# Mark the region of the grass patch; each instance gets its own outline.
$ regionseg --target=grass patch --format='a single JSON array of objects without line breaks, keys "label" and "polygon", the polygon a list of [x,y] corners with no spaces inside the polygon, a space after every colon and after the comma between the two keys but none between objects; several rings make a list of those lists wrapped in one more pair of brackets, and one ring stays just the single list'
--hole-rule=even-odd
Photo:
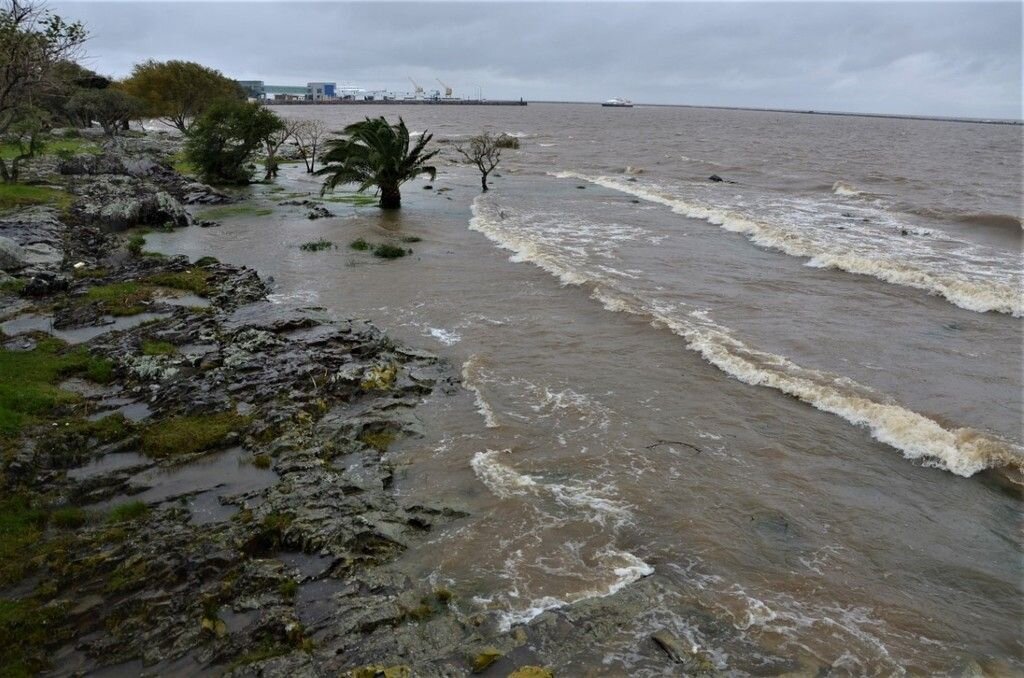
[{"label": "grass patch", "polygon": [[0,291],[15,294],[19,294],[24,290],[27,285],[27,280],[19,278],[13,278],[11,279],[0,282]]},{"label": "grass patch", "polygon": [[88,522],[88,513],[83,509],[79,507],[67,506],[55,510],[50,517],[50,521],[53,526],[63,529],[73,529],[78,528],[84,525]]},{"label": "grass patch", "polygon": [[0,183],[0,209],[9,209],[39,205],[52,205],[64,210],[69,206],[72,199],[71,195],[61,190],[44,186],[17,184]]},{"label": "grass patch", "polygon": [[286,598],[290,599],[294,597],[298,590],[298,582],[290,579],[281,583],[278,588],[281,595]]},{"label": "grass patch", "polygon": [[33,601],[0,599],[0,638],[4,638],[0,645],[0,676],[7,678],[36,675],[48,667],[45,648],[59,638],[55,631],[64,615],[63,610],[55,606],[42,607]]},{"label": "grass patch", "polygon": [[354,250],[361,251],[366,251],[372,248],[373,245],[362,238],[358,238],[350,243],[350,248]]},{"label": "grass patch", "polygon": [[365,431],[359,435],[358,440],[381,453],[386,452],[392,442],[394,442],[396,435],[392,432],[386,431],[369,432]]},{"label": "grass patch", "polygon": [[216,265],[220,263],[218,259],[212,256],[203,256],[195,262],[195,266],[200,267],[206,267]]},{"label": "grass patch", "polygon": [[177,354],[178,350],[176,346],[170,342],[162,341],[144,340],[142,347],[142,351],[143,355],[152,356],[167,356]]},{"label": "grass patch", "polygon": [[414,243],[421,242],[422,238],[415,236],[407,236],[400,238],[400,241],[404,243]]},{"label": "grass patch", "polygon": [[118,523],[137,520],[146,516],[149,512],[149,508],[143,501],[132,501],[115,506],[108,515],[107,521],[110,523]]},{"label": "grass patch", "polygon": [[303,243],[299,248],[304,251],[317,252],[333,248],[336,248],[333,242],[322,238],[320,240]]},{"label": "grass patch", "polygon": [[266,454],[259,454],[254,456],[253,461],[253,466],[259,469],[269,469],[272,464],[272,460],[270,456]]},{"label": "grass patch", "polygon": [[233,217],[256,216],[266,216],[272,214],[273,210],[269,208],[259,208],[249,205],[231,205],[212,208],[200,212],[197,216],[201,219],[215,221]]},{"label": "grass patch", "polygon": [[347,193],[349,194],[323,196],[323,200],[327,202],[347,204],[355,206],[371,206],[379,204],[377,197],[359,193]]},{"label": "grass patch", "polygon": [[394,259],[403,257],[412,251],[393,245],[386,243],[376,245],[372,252],[375,257],[386,259]]},{"label": "grass patch", "polygon": [[105,312],[115,316],[126,316],[133,315],[143,312],[147,304],[152,301],[153,291],[151,286],[132,281],[128,281],[92,287],[87,292],[84,297],[89,302],[97,302],[101,304]]},{"label": "grass patch", "polygon": [[28,572],[32,555],[45,527],[46,515],[44,511],[32,505],[27,497],[17,495],[0,500],[0,587],[4,587],[18,581]]},{"label": "grass patch", "polygon": [[40,339],[32,351],[8,351],[0,348],[0,438],[16,436],[24,427],[53,412],[59,407],[79,401],[80,395],[59,389],[55,384],[63,377],[78,374],[101,383],[109,382],[113,375],[113,365],[108,360],[93,358],[83,346],[68,352],[64,343],[52,338]]},{"label": "grass patch", "polygon": [[[36,156],[56,155],[61,156],[71,156],[81,154],[99,155],[102,151],[100,146],[80,138],[58,138],[46,140],[42,149]],[[0,145],[0,158],[7,159],[13,159],[21,153],[17,144],[6,143]]]},{"label": "grass patch", "polygon": [[188,160],[184,151],[179,151],[170,158],[172,168],[179,174],[190,176],[196,176],[200,173],[197,166]]},{"label": "grass patch", "polygon": [[145,243],[145,236],[137,234],[131,236],[126,243],[126,247],[129,253],[134,256],[141,256]]},{"label": "grass patch", "polygon": [[189,271],[160,273],[151,276],[146,279],[147,282],[155,285],[192,292],[200,296],[207,296],[210,292],[208,282],[211,272],[197,268]]},{"label": "grass patch", "polygon": [[242,428],[248,420],[232,411],[210,415],[178,416],[151,425],[142,434],[141,451],[148,456],[159,459],[168,458],[202,452],[221,446],[226,436]]},{"label": "grass patch", "polygon": [[77,279],[97,279],[105,277],[109,274],[109,270],[102,267],[95,268],[83,268],[73,269],[73,276]]}]

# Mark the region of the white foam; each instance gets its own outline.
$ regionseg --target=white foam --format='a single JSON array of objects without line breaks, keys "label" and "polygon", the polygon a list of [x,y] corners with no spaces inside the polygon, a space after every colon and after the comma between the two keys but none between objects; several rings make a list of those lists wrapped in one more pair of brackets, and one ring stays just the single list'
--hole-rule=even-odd
[{"label": "white foam", "polygon": [[[1020,262],[1012,264],[990,257],[991,253],[967,243],[958,243],[959,260],[939,256],[938,250],[909,242],[893,228],[891,237],[880,237],[880,232],[862,233],[854,230],[854,223],[844,227],[848,234],[844,240],[820,226],[816,229],[801,229],[780,224],[754,220],[744,215],[724,209],[705,205],[638,184],[604,176],[590,176],[574,172],[556,172],[552,176],[583,180],[663,205],[684,216],[707,221],[729,231],[744,234],[757,245],[778,250],[790,255],[809,259],[808,265],[820,268],[833,268],[856,274],[871,276],[889,283],[920,289],[943,297],[959,307],[978,312],[994,311],[1019,316],[1024,315],[1024,296],[1021,289]],[[927,231],[932,235],[938,235],[938,231]]]},{"label": "white foam", "polygon": [[428,333],[444,345],[451,346],[457,343],[461,340],[461,335],[453,331],[440,328],[428,328]]},{"label": "white foam", "polygon": [[862,195],[865,193],[841,181],[836,181],[833,185],[832,192],[838,195],[853,197]]},{"label": "white foam", "polygon": [[489,403],[485,400],[477,382],[479,378],[480,367],[479,366],[479,359],[477,355],[473,355],[463,364],[462,373],[462,385],[468,390],[474,393],[477,410],[484,419],[486,428],[496,428],[500,426],[494,412]]},{"label": "white foam", "polygon": [[901,406],[893,400],[851,380],[830,373],[803,368],[784,357],[752,348],[735,338],[728,329],[713,322],[705,309],[685,314],[672,305],[617,292],[612,280],[587,276],[582,270],[568,268],[573,264],[553,252],[539,250],[526,234],[528,229],[517,230],[488,219],[479,198],[473,204],[474,217],[471,225],[501,246],[513,250],[517,260],[532,262],[563,280],[595,285],[591,295],[608,310],[646,316],[685,339],[688,347],[720,370],[745,383],[772,388],[793,396],[820,410],[837,415],[856,425],[866,427],[874,438],[901,451],[904,456],[967,477],[986,468],[1008,466],[1024,468],[1024,449],[1006,440],[969,428],[945,428],[936,421]]}]

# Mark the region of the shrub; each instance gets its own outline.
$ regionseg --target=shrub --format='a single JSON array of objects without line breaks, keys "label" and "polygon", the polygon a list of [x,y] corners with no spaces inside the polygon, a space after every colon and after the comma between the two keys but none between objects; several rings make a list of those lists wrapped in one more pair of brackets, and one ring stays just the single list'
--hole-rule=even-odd
[{"label": "shrub", "polygon": [[166,458],[206,451],[222,445],[227,435],[240,429],[245,425],[246,419],[232,412],[224,412],[216,414],[174,417],[151,425],[142,434],[142,452],[150,457],[159,458]]},{"label": "shrub", "polygon": [[147,515],[149,511],[148,505],[141,501],[131,501],[117,506],[112,509],[108,517],[108,522],[114,523],[130,521],[139,519]]},{"label": "shrub", "polygon": [[496,138],[495,143],[498,148],[507,149],[519,149],[521,145],[520,140],[516,137],[503,133]]},{"label": "shrub", "polygon": [[394,259],[406,256],[407,253],[411,253],[411,250],[407,250],[397,246],[385,243],[376,245],[373,250],[373,255],[379,258],[390,259]]},{"label": "shrub", "polygon": [[132,235],[127,242],[126,247],[129,253],[134,256],[139,256],[142,254],[145,243],[145,238],[141,235]]},{"label": "shrub", "polygon": [[358,238],[350,243],[350,247],[355,250],[360,251],[365,251],[370,249],[372,245],[362,238]]},{"label": "shrub", "polygon": [[320,240],[303,243],[299,248],[304,251],[316,252],[336,247],[332,242],[321,238]]},{"label": "shrub", "polygon": [[202,178],[208,182],[222,184],[247,184],[251,182],[253,170],[250,166],[252,157],[268,137],[281,130],[283,126],[281,119],[273,112],[258,103],[224,100],[214,103],[189,129],[185,150],[187,160],[197,167]]},{"label": "shrub", "polygon": [[80,507],[67,506],[55,510],[51,515],[50,521],[55,527],[67,529],[74,529],[82,526],[88,521],[88,514]]}]

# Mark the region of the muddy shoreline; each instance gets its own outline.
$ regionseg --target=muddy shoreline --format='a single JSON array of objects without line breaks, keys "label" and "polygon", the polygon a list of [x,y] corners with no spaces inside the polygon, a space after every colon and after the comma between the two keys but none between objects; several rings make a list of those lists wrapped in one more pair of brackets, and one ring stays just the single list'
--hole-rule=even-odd
[{"label": "muddy shoreline", "polygon": [[[4,627],[20,640],[5,662],[51,675],[194,675],[525,676],[568,675],[583,655],[599,666],[601,640],[622,633],[623,622],[654,606],[663,594],[657,573],[612,595],[544,613],[526,625],[503,631],[494,617],[473,612],[456,590],[412,580],[389,564],[433,535],[470,517],[454,506],[407,504],[391,489],[394,471],[388,448],[422,438],[417,409],[426,398],[442,398],[459,390],[458,369],[428,353],[398,345],[365,319],[333,321],[317,308],[290,308],[268,302],[269,285],[255,271],[216,261],[146,253],[137,228],[201,228],[186,206],[229,203],[227,195],[179,175],[171,165],[178,143],[154,134],[121,139],[95,155],[39,159],[35,178],[68,193],[66,205],[33,207],[0,215],[0,232],[19,261],[5,264],[0,318],[4,351],[46,372],[40,388],[56,390],[52,406],[28,413],[2,437],[5,508],[21,520],[3,548]],[[752,647],[741,656],[714,657],[693,637],[667,629],[637,640],[637,653],[669,674],[747,673],[777,676],[806,666]],[[711,637],[734,635],[702,610],[693,610],[694,621]]]}]

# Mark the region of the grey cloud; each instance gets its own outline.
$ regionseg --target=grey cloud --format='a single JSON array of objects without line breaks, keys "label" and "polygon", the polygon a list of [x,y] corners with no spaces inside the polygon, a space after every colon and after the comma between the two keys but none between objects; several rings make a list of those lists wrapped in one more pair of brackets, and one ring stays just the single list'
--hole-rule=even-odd
[{"label": "grey cloud", "polygon": [[79,2],[53,5],[60,13],[86,21],[91,32],[90,65],[101,72],[123,77],[142,58],[185,58],[209,64],[232,76],[281,84],[303,84],[309,80],[335,80],[369,88],[409,89],[407,75],[432,86],[439,77],[466,95],[481,87],[487,97],[562,100],[600,100],[617,95],[647,102],[1017,118],[1021,118],[1021,5],[1017,3],[647,3],[245,3]]}]

